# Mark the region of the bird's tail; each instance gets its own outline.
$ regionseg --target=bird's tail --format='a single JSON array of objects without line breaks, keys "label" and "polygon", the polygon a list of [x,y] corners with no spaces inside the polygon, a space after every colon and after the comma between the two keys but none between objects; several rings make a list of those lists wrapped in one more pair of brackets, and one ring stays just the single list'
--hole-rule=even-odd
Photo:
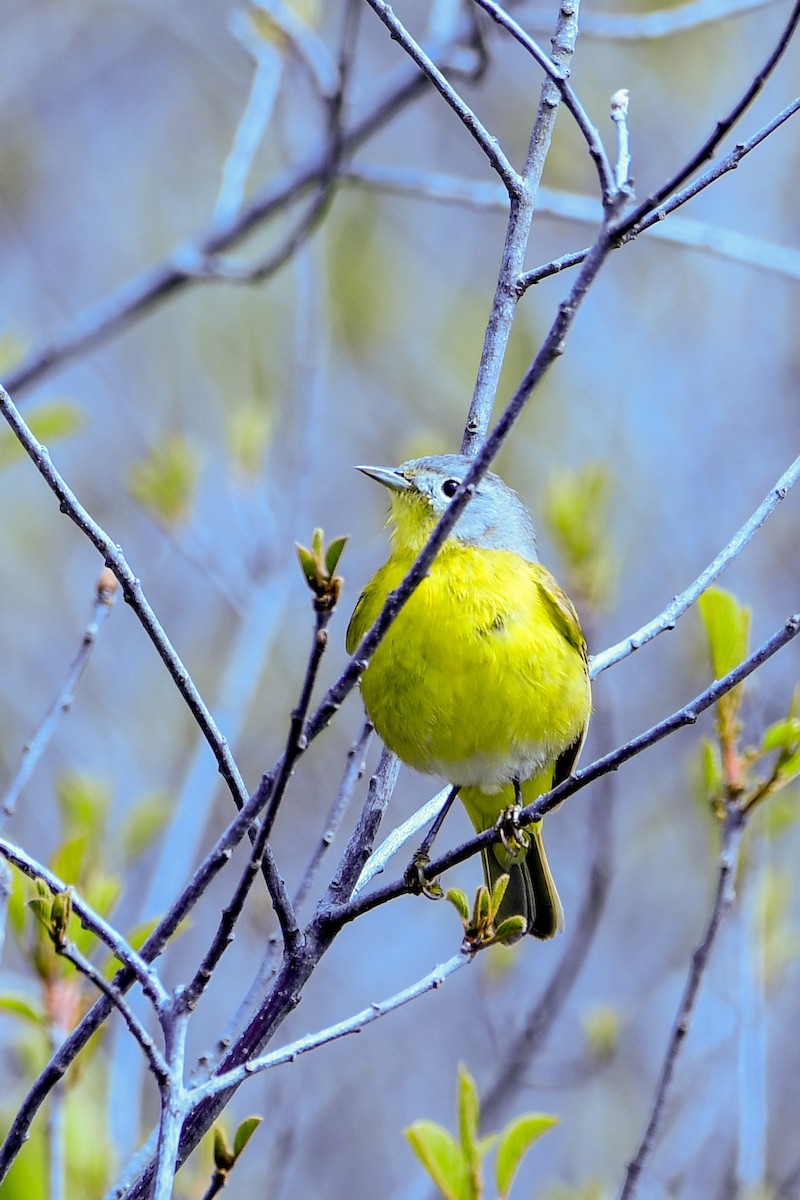
[{"label": "bird's tail", "polygon": [[530,846],[522,862],[513,862],[503,844],[497,843],[487,849],[482,855],[487,886],[491,891],[498,877],[503,874],[509,874],[509,882],[497,915],[496,925],[512,915],[522,915],[526,921],[528,933],[540,939],[549,939],[563,929],[563,910],[547,859],[542,836],[541,822],[536,822],[525,829],[530,838]]}]

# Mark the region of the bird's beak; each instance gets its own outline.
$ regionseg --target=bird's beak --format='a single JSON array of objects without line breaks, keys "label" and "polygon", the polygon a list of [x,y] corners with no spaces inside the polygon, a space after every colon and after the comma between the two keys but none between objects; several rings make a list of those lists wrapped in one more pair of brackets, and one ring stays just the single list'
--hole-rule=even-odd
[{"label": "bird's beak", "polygon": [[380,466],[360,465],[355,468],[393,491],[402,492],[410,490],[412,485],[399,469]]}]

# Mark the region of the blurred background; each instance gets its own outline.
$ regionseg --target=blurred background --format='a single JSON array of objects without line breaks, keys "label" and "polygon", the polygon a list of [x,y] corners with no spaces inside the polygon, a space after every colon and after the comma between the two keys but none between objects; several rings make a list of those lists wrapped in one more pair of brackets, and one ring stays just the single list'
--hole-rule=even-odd
[{"label": "blurred background", "polygon": [[[14,395],[80,500],[121,548],[227,737],[250,789],[279,755],[305,666],[313,619],[292,543],[309,541],[313,527],[352,535],[341,566],[346,583],[321,675],[322,688],[343,670],[345,625],[360,588],[385,555],[385,498],[352,467],[459,449],[506,232],[503,209],[439,201],[342,180],[320,225],[281,269],[262,282],[194,281],[82,353],[39,375]],[[543,1042],[487,1117],[486,1133],[526,1109],[557,1113],[561,1124],[533,1149],[514,1194],[561,1200],[613,1196],[640,1137],[685,974],[712,904],[718,833],[700,794],[701,741],[714,735],[711,714],[570,801],[547,821],[548,847],[566,911],[567,934],[550,943],[487,951],[440,989],[364,1031],[247,1084],[227,1121],[258,1111],[267,1118],[229,1183],[230,1195],[410,1200],[432,1195],[402,1131],[423,1116],[453,1127],[457,1064],[463,1061],[487,1096],[519,1031],[571,947],[593,861],[609,868],[591,944]],[[685,246],[646,235],[610,257],[577,319],[565,353],[536,392],[496,465],[538,518],[542,558],[577,597],[595,653],[640,627],[696,576],[757,506],[798,452],[798,125],[792,121],[682,212]],[[303,54],[260,15],[228,0],[2,1],[5,63],[0,89],[0,359],[5,377],[103,299],[220,221],[236,197],[234,148],[257,74],[262,129],[244,194],[256,196],[321,153],[326,115]],[[211,755],[140,625],[120,600],[105,625],[78,693],[3,833],[44,862],[70,851],[86,888],[115,880],[113,919],[126,932],[160,914],[232,814]],[[747,1172],[773,1196],[800,1196],[797,859],[800,843],[791,802],[765,812],[751,829],[735,907],[714,954],[642,1198],[741,1196]],[[586,8],[572,82],[611,151],[610,94],[629,88],[634,185],[641,199],[681,165],[738,99],[772,49],[792,6],[781,1],[656,39],[599,20],[652,14],[653,5],[609,0]],[[9,784],[80,643],[102,562],[4,432],[0,437],[0,795]],[[404,898],[344,929],[274,1044],[336,1021],[406,986],[457,951],[461,930],[451,906]],[[72,1195],[102,1196],[156,1118],[155,1095],[119,1022],[110,1024],[68,1104]],[[681,707],[713,678],[695,611],[676,628],[599,678],[585,763]],[[352,157],[353,174],[438,172],[461,182],[495,183],[481,152],[439,96],[426,91],[400,109]],[[319,839],[363,712],[355,693],[298,768],[274,832],[274,853],[291,893]],[[798,607],[798,497],[791,494],[720,581],[751,609],[751,643],[760,644]],[[516,165],[522,162],[538,100],[541,74],[519,46],[481,19],[489,62],[480,80],[450,75]],[[48,1053],[29,932],[10,923],[0,984],[4,996],[24,996],[32,1011],[0,1013],[5,1125]],[[212,1048],[256,974],[275,921],[257,888],[236,940],[194,1021],[193,1056]],[[345,125],[361,120],[409,63],[365,4],[350,65]],[[498,398],[503,406],[526,369],[572,280],[556,274],[521,300]],[[785,715],[799,673],[796,643],[755,674],[744,695],[745,741]],[[544,175],[547,190],[598,199],[594,169],[568,114],[561,112]],[[235,884],[232,869],[220,878],[164,961],[168,983],[191,973]],[[528,247],[529,268],[592,242],[594,225],[548,215],[546,201]],[[750,135],[795,97],[800,56],[794,44],[725,148]],[[593,570],[581,576],[558,527],[565,496],[587,496]],[[395,7],[417,38],[446,39],[467,6],[410,0]],[[292,13],[336,63],[345,5],[296,1]],[[45,1119],[0,1195],[45,1196]],[[306,195],[231,251],[244,264],[278,248],[310,200]],[[386,826],[404,820],[439,784],[403,770]],[[177,1195],[202,1196],[211,1170],[207,1148],[179,1176]],[[547,45],[556,6],[515,5],[517,18]],[[313,893],[326,884],[365,793],[363,780]],[[441,848],[468,835],[461,810],[448,817]],[[480,876],[474,859],[447,879],[471,893]]]}]

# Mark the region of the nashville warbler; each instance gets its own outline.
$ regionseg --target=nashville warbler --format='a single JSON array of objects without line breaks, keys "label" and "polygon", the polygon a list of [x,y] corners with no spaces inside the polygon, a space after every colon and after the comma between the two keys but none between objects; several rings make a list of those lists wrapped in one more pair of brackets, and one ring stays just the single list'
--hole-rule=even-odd
[{"label": "nashville warbler", "polygon": [[[591,705],[586,646],[574,605],[539,561],[531,516],[517,495],[496,474],[485,474],[424,578],[400,612],[365,669],[360,686],[367,714],[384,742],[405,763],[422,772],[443,777],[454,785],[477,832],[505,822],[508,815],[567,777],[577,759],[589,718]],[[389,593],[401,583],[472,464],[463,455],[441,455],[408,461],[397,468],[366,466],[357,468],[390,489],[391,552],[388,559],[366,586],[356,606],[347,631],[346,647],[351,654],[377,617]],[[499,874],[508,873],[509,882],[496,923],[515,913],[524,917],[527,932],[548,939],[563,927],[562,907],[545,854],[539,821],[509,839],[505,836],[483,853],[484,872],[490,891]]]}]

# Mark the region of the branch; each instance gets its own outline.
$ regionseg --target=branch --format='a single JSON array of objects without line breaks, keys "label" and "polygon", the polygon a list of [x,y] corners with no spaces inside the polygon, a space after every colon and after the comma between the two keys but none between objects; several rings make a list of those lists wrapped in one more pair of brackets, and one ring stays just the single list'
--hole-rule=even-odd
[{"label": "branch", "polygon": [[690,968],[658,1079],[651,1111],[644,1134],[635,1156],[629,1164],[619,1200],[632,1200],[643,1168],[652,1151],[670,1089],[679,1054],[688,1031],[700,988],[721,923],[734,900],[734,884],[746,820],[742,812],[733,805],[728,805],[724,822],[716,891],[711,913],[703,938],[693,954]]},{"label": "branch", "polygon": [[103,942],[123,966],[127,968],[138,981],[158,1014],[169,1006],[170,997],[158,976],[143,957],[134,950],[123,936],[99,914],[70,886],[65,883],[46,867],[28,855],[22,849],[0,837],[0,855],[31,879],[41,880],[55,897],[69,892],[72,909],[80,920],[81,925]]},{"label": "branch", "polygon": [[581,34],[589,37],[618,40],[644,40],[664,37],[721,21],[733,16],[773,4],[779,0],[692,0],[676,7],[635,14],[597,13],[588,12],[582,20]]},{"label": "branch", "polygon": [[[106,997],[96,1002],[63,1042],[39,1076],[20,1107],[0,1149],[0,1182],[5,1175],[28,1136],[30,1126],[40,1106],[97,1029],[102,1025],[113,1008]],[[150,963],[160,955],[167,943],[204,894],[217,874],[228,862],[233,851],[250,829],[258,814],[258,803],[251,799],[224,831],[183,890],[142,946],[140,956],[143,962]],[[127,991],[137,976],[130,968],[123,968],[114,979],[114,986],[121,992]]]},{"label": "branch", "polygon": [[0,821],[14,813],[21,792],[30,779],[58,725],[60,718],[70,710],[74,697],[75,688],[85,669],[104,623],[114,603],[117,580],[107,568],[101,574],[96,585],[92,614],[83,634],[80,647],[50,708],[34,736],[24,747],[21,762],[7,789],[0,812]]},{"label": "branch", "polygon": [[494,171],[499,175],[511,198],[520,193],[521,179],[503,152],[497,141],[488,131],[434,63],[433,59],[423,50],[396,16],[390,5],[383,0],[365,0],[389,31],[391,36],[405,51],[460,119],[484,153]]},{"label": "branch", "polygon": [[156,1154],[152,1200],[173,1200],[180,1136],[186,1116],[188,1098],[183,1083],[185,1060],[186,1038],[188,1030],[188,1012],[180,1006],[173,1012],[170,1025],[165,1029],[170,1077],[168,1087],[163,1091]]},{"label": "branch", "polygon": [[759,93],[785,52],[800,20],[800,0],[796,0],[788,20],[773,50],[740,99],[725,117],[718,121],[715,129],[683,167],[663,184],[659,189],[640,204],[620,222],[619,232],[625,234],[634,228],[699,169],[702,164],[712,158],[717,148]]},{"label": "branch", "polygon": [[[683,217],[674,217],[668,221],[662,220],[666,209],[661,209],[661,220],[655,214],[638,231],[679,246],[700,251],[795,280],[800,280],[800,251],[706,222]],[[344,182],[433,202],[506,212],[509,204],[503,188],[490,182],[478,182],[438,173],[368,164],[347,167],[343,175]],[[600,203],[588,196],[540,187],[537,192],[536,209],[539,216],[547,215],[596,226],[603,216]],[[520,292],[554,273],[582,262],[589,249],[565,255],[550,263],[519,275],[515,290]],[[626,235],[624,242],[632,241],[637,234]]]},{"label": "branch", "polygon": [[[591,121],[568,81],[567,73],[551,59],[514,19],[494,0],[474,0],[474,2],[510,33],[528,52],[542,68],[555,85],[565,106],[573,117],[585,141],[598,175],[604,208],[610,216],[617,210],[617,190],[611,168],[598,131]],[[571,5],[562,5],[562,12],[571,10]],[[577,16],[577,3],[574,10]]]},{"label": "branch", "polygon": [[[559,107],[560,92],[548,75],[542,85],[537,112],[521,177],[521,187],[510,199],[510,208],[499,273],[482,349],[481,358],[462,440],[461,452],[471,456],[475,454],[487,433],[519,297],[516,282],[523,268],[543,172]],[[561,6],[553,41],[555,65],[565,76],[568,72],[578,33],[578,3]],[[509,205],[508,196],[502,196],[503,209]],[[488,185],[494,193],[501,190],[494,185]]]},{"label": "branch", "polygon": [[[789,104],[745,142],[737,144],[731,153],[697,179],[631,226],[628,217],[616,227],[619,247],[630,242],[698,194],[724,175],[737,168],[742,160],[767,138],[775,132],[800,109],[800,97]],[[521,291],[564,269],[583,263],[591,251],[590,247],[563,256],[522,275],[518,285]]]},{"label": "branch", "polygon": [[238,808],[242,808],[247,802],[248,794],[229,747],[184,665],[174,649],[148,601],[138,578],[131,569],[120,548],[87,512],[53,464],[48,451],[33,434],[4,388],[0,385],[0,410],[48,486],[59,501],[61,509],[89,539],[102,555],[106,564],[120,582],[125,600],[133,610],[158,653],[207,742],[218,763],[220,773],[225,781]]},{"label": "branch", "polygon": [[194,1101],[198,1103],[219,1093],[239,1086],[249,1077],[295,1059],[304,1053],[354,1033],[360,1033],[366,1026],[396,1010],[430,991],[440,988],[450,976],[472,961],[474,954],[461,951],[446,962],[437,966],[420,980],[383,1001],[376,1002],[343,1021],[312,1034],[308,1034],[269,1054],[255,1058],[236,1068],[208,1081],[195,1091]]},{"label": "branch", "polygon": [[626,638],[590,659],[590,674],[593,679],[602,672],[628,656],[664,631],[673,629],[678,619],[718,577],[729,563],[737,557],[770,515],[786,496],[800,475],[800,455],[773,487],[759,506],[748,520],[697,578],[681,593],[672,600],[659,615]]},{"label": "branch", "polygon": [[[175,295],[200,278],[186,269],[186,262],[200,263],[235,244],[268,219],[284,210],[296,199],[322,180],[329,159],[326,148],[298,166],[289,170],[255,194],[231,221],[222,226],[215,226],[179,247],[159,263],[136,276],[110,295],[78,316],[59,336],[35,349],[7,374],[6,383],[11,393],[22,393],[26,388],[70,359],[119,334],[160,302]],[[366,115],[342,135],[342,154],[349,155],[376,134],[400,111],[426,91],[426,80],[416,71],[402,70]]]},{"label": "branch", "polygon": [[324,832],[310,860],[305,873],[298,887],[293,901],[295,909],[299,910],[307,898],[324,857],[332,844],[352,795],[353,790],[365,771],[365,757],[373,731],[371,723],[366,721],[355,743],[348,750],[346,769],[336,796],[326,819]]},{"label": "branch", "polygon": [[151,1070],[159,1086],[163,1088],[168,1081],[168,1070],[166,1062],[147,1031],[121,993],[77,948],[73,943],[67,942],[61,946],[55,945],[56,952],[67,960],[102,992],[119,1012],[134,1039],[139,1045],[148,1061]]}]

